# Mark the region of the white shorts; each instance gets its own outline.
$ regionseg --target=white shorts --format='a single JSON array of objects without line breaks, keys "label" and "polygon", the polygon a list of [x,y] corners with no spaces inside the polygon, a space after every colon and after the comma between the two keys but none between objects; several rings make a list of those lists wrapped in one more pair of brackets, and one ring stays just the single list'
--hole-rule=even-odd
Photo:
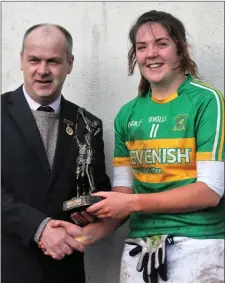
[{"label": "white shorts", "polygon": [[[174,237],[174,244],[167,247],[168,280],[167,283],[224,283],[224,239],[210,239],[202,240],[183,237]],[[143,283],[143,273],[136,270],[139,256],[131,257],[128,252],[134,248],[134,246],[125,243],[124,249],[121,262],[120,283]],[[163,283],[162,279],[158,278],[158,283]]]}]

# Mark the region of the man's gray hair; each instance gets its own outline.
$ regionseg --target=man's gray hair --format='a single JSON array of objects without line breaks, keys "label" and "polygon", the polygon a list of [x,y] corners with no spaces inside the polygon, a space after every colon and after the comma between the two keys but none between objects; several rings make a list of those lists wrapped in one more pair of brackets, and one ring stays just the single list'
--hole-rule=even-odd
[{"label": "man's gray hair", "polygon": [[73,40],[71,34],[63,27],[59,25],[54,24],[42,23],[40,24],[38,24],[34,25],[27,30],[26,31],[23,37],[22,47],[21,51],[22,53],[24,52],[25,44],[26,39],[29,34],[34,30],[40,27],[43,27],[52,26],[56,28],[62,32],[65,37],[67,44],[67,52],[68,56],[71,56],[72,54],[73,44]]}]

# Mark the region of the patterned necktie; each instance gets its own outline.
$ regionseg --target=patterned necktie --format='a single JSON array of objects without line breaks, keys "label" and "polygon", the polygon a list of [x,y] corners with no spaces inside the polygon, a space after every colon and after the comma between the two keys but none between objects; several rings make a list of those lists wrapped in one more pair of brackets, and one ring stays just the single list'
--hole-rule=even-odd
[{"label": "patterned necktie", "polygon": [[54,112],[54,109],[52,107],[48,106],[41,106],[36,110],[39,111],[52,112]]}]

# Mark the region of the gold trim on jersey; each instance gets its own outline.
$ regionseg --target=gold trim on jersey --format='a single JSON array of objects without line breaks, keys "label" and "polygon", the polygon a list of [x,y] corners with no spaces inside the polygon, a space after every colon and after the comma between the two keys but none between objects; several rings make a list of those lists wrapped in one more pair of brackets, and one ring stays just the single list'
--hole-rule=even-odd
[{"label": "gold trim on jersey", "polygon": [[156,98],[157,97],[152,96],[152,100],[157,103],[162,104],[163,104],[167,103],[171,101],[177,97],[178,97],[178,96],[177,92],[173,94],[166,98],[161,100]]},{"label": "gold trim on jersey", "polygon": [[196,155],[196,161],[212,161],[212,152],[197,152]]},{"label": "gold trim on jersey", "polygon": [[174,139],[161,139],[149,140],[145,140],[127,141],[126,144],[128,150],[132,150],[136,149],[140,150],[146,148],[152,148],[156,149],[163,148],[192,148],[195,152],[195,138],[176,138]]},{"label": "gold trim on jersey", "polygon": [[114,157],[113,162],[113,166],[117,167],[118,166],[129,166],[131,165],[130,161],[130,157]]},{"label": "gold trim on jersey", "polygon": [[192,168],[178,169],[170,168],[162,166],[163,174],[150,174],[134,173],[133,171],[133,174],[138,181],[148,183],[163,183],[177,181],[185,180],[186,179],[197,178],[197,175],[196,168],[190,169]]}]

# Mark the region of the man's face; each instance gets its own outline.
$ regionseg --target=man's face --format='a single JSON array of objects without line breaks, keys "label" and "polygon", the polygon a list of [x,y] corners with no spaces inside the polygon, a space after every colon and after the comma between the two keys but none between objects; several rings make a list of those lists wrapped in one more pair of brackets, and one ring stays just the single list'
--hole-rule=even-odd
[{"label": "man's face", "polygon": [[163,85],[167,81],[173,81],[176,77],[181,71],[178,67],[181,58],[177,54],[177,48],[175,43],[166,30],[161,24],[155,23],[150,25],[148,24],[143,24],[138,30],[136,36],[136,55],[137,63],[139,67],[141,74],[149,81],[151,85]]},{"label": "man's face", "polygon": [[54,27],[40,27],[31,32],[26,39],[23,53],[21,53],[21,70],[23,71],[24,79],[24,86],[27,93],[36,101],[41,104],[47,104],[53,102],[61,93],[62,87],[67,75],[71,72],[73,64],[73,56],[67,54],[67,44],[64,36],[61,31]]}]

